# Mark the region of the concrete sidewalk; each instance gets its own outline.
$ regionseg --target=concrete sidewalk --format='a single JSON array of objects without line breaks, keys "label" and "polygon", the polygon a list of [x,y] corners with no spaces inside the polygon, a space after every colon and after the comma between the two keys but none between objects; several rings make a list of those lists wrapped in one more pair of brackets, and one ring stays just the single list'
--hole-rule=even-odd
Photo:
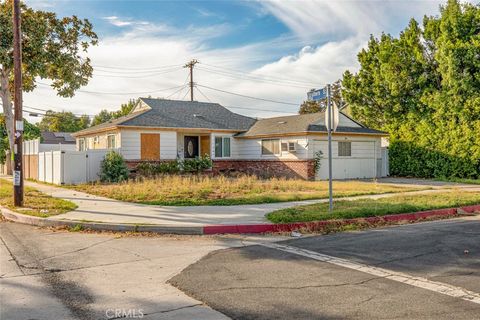
[{"label": "concrete sidewalk", "polygon": [[[182,206],[184,207],[146,205],[123,202],[64,188],[57,187],[26,181],[26,185],[33,187],[51,196],[69,200],[78,205],[76,210],[64,214],[53,216],[46,219],[55,220],[112,223],[119,224],[138,224],[172,226],[196,227],[209,225],[263,224],[268,222],[265,218],[265,214],[275,210],[300,205],[327,202],[328,199],[249,205],[223,206]],[[338,198],[335,200],[352,200],[366,198],[378,198],[389,197],[396,194],[384,194],[380,195],[371,195],[343,198]],[[480,191],[480,186],[453,184],[446,187],[465,188],[474,191]],[[437,187],[430,190],[410,192],[408,194],[426,194],[440,192],[446,189]]]}]

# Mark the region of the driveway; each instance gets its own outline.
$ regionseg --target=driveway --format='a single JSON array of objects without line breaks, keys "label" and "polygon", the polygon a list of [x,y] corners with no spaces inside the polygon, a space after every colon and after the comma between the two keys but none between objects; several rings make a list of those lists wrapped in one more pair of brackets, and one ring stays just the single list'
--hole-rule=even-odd
[{"label": "driveway", "polygon": [[0,319],[31,320],[95,320],[119,318],[123,313],[131,315],[126,318],[138,318],[143,313],[143,319],[186,319],[221,320],[228,319],[224,315],[208,307],[165,282],[170,278],[211,251],[243,245],[241,239],[181,236],[124,237],[109,233],[98,234],[78,233],[55,231],[7,222],[0,222]]},{"label": "driveway", "polygon": [[[198,226],[227,224],[231,225],[240,224],[253,224],[268,223],[264,215],[275,210],[306,204],[327,202],[327,199],[248,205],[222,206],[155,206],[123,202],[68,189],[30,182],[25,184],[34,187],[47,194],[72,201],[79,206],[76,210],[49,218],[57,220],[59,219],[68,220],[125,224],[151,224],[169,226]],[[435,183],[427,185],[423,179],[423,186],[432,186],[432,190],[411,192],[408,194],[428,194],[434,192],[441,192],[446,188],[467,188],[471,190],[480,191],[480,186],[443,183],[440,187]],[[377,198],[388,197],[395,194],[384,194],[382,195],[371,195],[343,198],[337,198],[338,201],[344,199],[351,200],[365,198]],[[415,185],[415,180],[408,179],[408,184]],[[405,186],[406,181],[402,180],[397,184]],[[390,179],[385,183],[394,184],[395,180]]]},{"label": "driveway", "polygon": [[466,218],[431,222],[372,230],[311,237],[278,243],[260,244],[247,247],[228,249],[212,253],[183,271],[172,279],[171,283],[190,295],[234,319],[470,319],[479,319],[480,311],[480,216]]}]

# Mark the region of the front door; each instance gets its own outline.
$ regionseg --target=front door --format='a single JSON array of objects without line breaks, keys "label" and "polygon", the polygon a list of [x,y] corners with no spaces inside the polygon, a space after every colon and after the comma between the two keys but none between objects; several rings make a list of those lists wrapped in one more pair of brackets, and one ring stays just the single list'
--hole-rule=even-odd
[{"label": "front door", "polygon": [[199,156],[199,137],[197,136],[184,136],[184,158],[194,158]]}]

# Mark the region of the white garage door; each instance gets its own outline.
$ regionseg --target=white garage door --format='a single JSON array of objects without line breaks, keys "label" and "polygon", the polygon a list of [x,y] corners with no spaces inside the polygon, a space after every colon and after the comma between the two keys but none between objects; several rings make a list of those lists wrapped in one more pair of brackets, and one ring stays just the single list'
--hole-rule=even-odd
[{"label": "white garage door", "polygon": [[[338,141],[332,141],[332,173],[334,179],[347,179],[370,178],[375,177],[376,168],[375,149],[375,141],[349,141],[351,144],[351,156],[339,156],[338,145]],[[323,155],[320,168],[316,175],[316,180],[323,180],[328,179],[328,142],[325,140],[313,140],[313,152],[322,151]]]}]

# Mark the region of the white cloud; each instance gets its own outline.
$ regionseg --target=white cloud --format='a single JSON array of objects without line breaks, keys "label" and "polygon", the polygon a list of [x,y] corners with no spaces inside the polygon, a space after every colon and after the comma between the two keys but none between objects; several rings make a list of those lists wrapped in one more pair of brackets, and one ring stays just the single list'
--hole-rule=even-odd
[{"label": "white cloud", "polygon": [[[408,6],[401,2],[394,2],[382,5],[378,2],[337,1],[333,3],[308,1],[302,2],[283,1],[262,3],[260,12],[268,11],[282,21],[292,30],[292,34],[288,34],[266,41],[228,48],[210,48],[205,40],[227,35],[234,27],[226,23],[199,28],[192,25],[181,29],[159,24],[145,23],[115,16],[105,17],[107,21],[123,25],[124,32],[118,36],[102,38],[98,46],[91,49],[89,53],[93,64],[99,66],[118,66],[124,68],[137,68],[137,70],[119,69],[97,69],[89,84],[81,90],[100,92],[142,92],[162,89],[184,84],[187,76],[187,70],[180,67],[173,72],[161,74],[158,70],[145,71],[157,66],[182,65],[194,57],[202,63],[194,73],[195,83],[241,94],[300,104],[305,98],[309,87],[317,87],[340,78],[346,69],[357,70],[356,54],[366,43],[370,33],[378,33],[394,19],[401,26],[405,26],[411,16],[437,13],[438,2],[409,2]],[[128,99],[149,94],[113,95],[95,94],[79,92],[71,99],[58,98],[50,88],[40,87],[34,93],[25,94],[25,104],[40,107],[50,107],[57,110],[65,109],[77,113],[96,114],[102,107],[113,111]],[[211,100],[227,106],[238,106],[257,110],[231,109],[242,114],[261,117],[279,115],[265,110],[273,110],[288,113],[295,113],[299,107],[247,99],[214,91],[201,87],[201,91]],[[166,97],[174,93],[173,89],[168,91],[152,93],[154,97]],[[180,99],[188,93],[186,88],[169,98]],[[197,100],[207,101],[199,92],[194,92]],[[326,8],[325,14],[318,16],[312,14]],[[299,80],[293,85],[285,85],[292,80]],[[242,76],[230,69],[244,71]],[[207,65],[219,66],[223,68],[214,68]],[[107,74],[115,77],[103,77]]]},{"label": "white cloud", "polygon": [[393,23],[399,20],[403,21],[411,17],[421,19],[424,14],[438,13],[438,6],[445,1],[436,0],[428,1],[374,1],[337,0],[333,1],[315,0],[294,1],[290,0],[257,0],[263,9],[275,16],[287,26],[298,36],[305,40],[309,40],[322,38],[327,39],[332,37],[346,37],[355,34],[362,35],[381,32],[389,29]]}]

